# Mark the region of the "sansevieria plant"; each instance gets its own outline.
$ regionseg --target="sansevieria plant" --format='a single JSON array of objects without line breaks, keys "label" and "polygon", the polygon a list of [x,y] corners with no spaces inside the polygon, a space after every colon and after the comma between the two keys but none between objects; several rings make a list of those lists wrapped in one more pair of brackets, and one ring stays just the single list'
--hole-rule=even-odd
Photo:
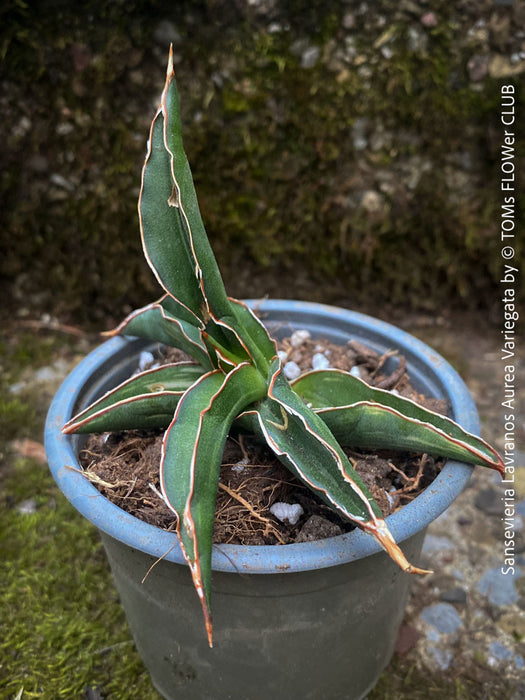
[{"label": "sansevieria plant", "polygon": [[314,492],[338,512],[374,537],[392,558],[408,573],[427,573],[408,562],[389,531],[375,501],[343,451],[342,446],[416,451],[483,465],[505,472],[501,458],[491,446],[449,419],[390,392],[371,387],[347,372],[330,369],[311,371],[291,383],[285,377],[275,344],[262,324],[244,303],[228,297],[202,222],[189,165],[183,149],[179,103],[170,50],[166,81],[159,108],[153,119],[143,171],[138,210],[144,254],[164,292],[159,300],[131,313],[112,333],[139,336],[184,350],[195,361],[164,365],[135,375],[82,411],[64,426],[63,433],[165,428],[160,465],[160,483],[163,497],[176,516],[178,537],[202,605],[210,647],[213,639],[210,606],[212,536],[221,459],[225,441],[234,421],[239,429],[257,433],[281,461]]}]

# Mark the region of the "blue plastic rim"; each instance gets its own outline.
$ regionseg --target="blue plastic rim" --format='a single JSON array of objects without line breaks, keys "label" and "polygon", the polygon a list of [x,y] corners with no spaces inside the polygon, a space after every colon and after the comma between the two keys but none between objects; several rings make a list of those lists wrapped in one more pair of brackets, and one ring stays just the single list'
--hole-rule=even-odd
[{"label": "blue plastic rim", "polygon": [[[78,470],[79,436],[63,436],[61,429],[68,419],[110,388],[130,375],[134,368],[137,354],[148,345],[147,341],[117,337],[104,343],[84,358],[66,379],[58,391],[49,409],[45,431],[45,443],[50,469],[60,489],[76,509],[102,531],[135,549],[181,564],[186,562],[174,534],[140,521],[107,500]],[[312,335],[344,344],[352,337],[378,350],[396,349],[405,356],[412,383],[419,391],[449,401],[451,417],[471,433],[479,434],[479,421],[476,408],[465,384],[452,367],[426,344],[394,326],[365,315],[340,308],[306,302],[282,300],[250,300],[249,304],[256,308],[275,336],[285,336],[295,329],[307,328]],[[213,570],[262,574],[305,571],[353,561],[382,551],[372,537],[357,529],[348,534],[313,542],[274,546],[215,545],[212,562]],[[386,519],[395,540],[399,543],[424,529],[451,504],[469,480],[473,467],[449,460],[434,482],[413,501]]]}]

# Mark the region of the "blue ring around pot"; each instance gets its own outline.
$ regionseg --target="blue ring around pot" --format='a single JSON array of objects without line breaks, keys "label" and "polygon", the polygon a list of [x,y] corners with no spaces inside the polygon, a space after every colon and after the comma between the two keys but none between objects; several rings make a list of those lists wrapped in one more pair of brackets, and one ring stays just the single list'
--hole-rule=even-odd
[{"label": "blue ring around pot", "polygon": [[[185,563],[175,535],[139,520],[111,503],[79,472],[76,450],[79,436],[64,436],[60,428],[75,413],[81,385],[103,373],[103,367],[120,354],[124,357],[130,340],[118,337],[104,343],[84,358],[65,380],[52,402],[46,422],[45,439],[50,468],[59,487],[75,508],[98,528],[116,539],[157,558],[161,557],[179,563]],[[270,313],[279,325],[286,325],[288,318],[298,328],[301,321],[315,332],[316,318],[320,325],[320,332],[333,328],[336,335],[341,324],[358,326],[366,336],[368,345],[397,348],[406,357],[408,366],[416,367],[422,376],[428,377],[435,394],[449,401],[453,418],[471,433],[479,434],[479,422],[476,408],[465,384],[455,371],[444,359],[425,344],[407,333],[389,324],[359,313],[325,305],[284,300],[248,301],[264,315]],[[226,572],[275,573],[302,571],[331,566],[359,559],[382,551],[372,537],[357,529],[349,533],[328,539],[305,543],[260,546],[216,545],[213,554],[212,569]],[[449,460],[434,482],[413,501],[386,519],[395,540],[400,543],[426,527],[452,503],[470,478],[472,466]],[[348,331],[341,336],[348,338]]]}]

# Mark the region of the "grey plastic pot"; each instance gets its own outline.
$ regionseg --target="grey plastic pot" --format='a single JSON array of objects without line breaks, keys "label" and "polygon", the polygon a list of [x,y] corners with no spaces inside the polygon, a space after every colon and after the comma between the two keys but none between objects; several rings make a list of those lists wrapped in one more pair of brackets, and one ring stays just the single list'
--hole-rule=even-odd
[{"label": "grey plastic pot", "polygon": [[[75,507],[99,529],[136,645],[151,675],[154,685],[165,698],[190,700],[335,699],[353,700],[365,696],[390,660],[406,601],[410,577],[397,568],[371,537],[359,531],[316,542],[277,546],[216,545],[213,556],[214,649],[208,649],[199,602],[174,534],[143,523],[109,502],[80,474],[66,467],[76,464],[82,438],[62,436],[62,425],[81,408],[130,375],[136,366],[137,354],[148,346],[143,340],[114,338],[90,353],[66,379],[50,407],[46,428],[46,447],[51,470],[60,488]],[[406,358],[412,382],[421,392],[449,400],[452,417],[472,433],[479,430],[477,411],[464,383],[445,360],[420,341],[393,326],[354,312],[316,304],[276,300],[255,303],[274,334],[283,337],[299,327],[342,344],[352,337],[379,351],[397,348]],[[414,501],[388,518],[388,525],[410,561],[417,563],[428,524],[448,507],[469,480],[471,466],[449,461],[433,484]],[[143,582],[143,578],[158,558],[162,557]]]}]

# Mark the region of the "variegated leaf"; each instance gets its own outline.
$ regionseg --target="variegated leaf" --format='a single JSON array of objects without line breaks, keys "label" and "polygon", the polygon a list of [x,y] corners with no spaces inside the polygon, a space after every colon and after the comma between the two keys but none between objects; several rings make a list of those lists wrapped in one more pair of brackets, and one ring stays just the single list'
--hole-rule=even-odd
[{"label": "variegated leaf", "polygon": [[346,372],[338,370],[321,370],[308,373],[293,382],[293,388],[316,412],[324,421],[341,444],[354,447],[377,449],[399,449],[426,453],[490,467],[504,474],[504,466],[498,453],[482,439],[464,430],[451,419],[431,411],[408,399],[384,390],[371,387],[363,381]]},{"label": "variegated leaf", "polygon": [[245,330],[243,336],[249,338],[249,343],[248,350],[255,364],[262,373],[267,373],[271,363],[277,354],[276,342],[270,336],[268,331],[260,320],[250,308],[243,302],[230,297],[230,302],[239,325]]},{"label": "variegated leaf", "polygon": [[211,566],[212,539],[216,497],[221,459],[225,441],[233,420],[239,412],[265,395],[266,385],[258,371],[248,362],[239,365],[226,375],[218,370],[204,375],[183,395],[172,422],[164,436],[160,472],[162,492],[168,504],[177,515],[177,531],[185,557],[191,570],[193,581],[201,602],[210,646],[212,642],[212,626],[210,608]]},{"label": "variegated leaf", "polygon": [[272,364],[272,374],[267,397],[254,408],[242,415],[256,415],[267,443],[283,463],[328,504],[344,516],[372,535],[388,553],[404,570],[414,573],[426,573],[410,565],[393,539],[372,496],[324,422],[303,403],[287,382],[277,360]]},{"label": "variegated leaf", "polygon": [[199,362],[203,367],[210,369],[216,366],[217,362],[214,352],[207,347],[202,337],[202,331],[190,323],[173,316],[165,309],[170,307],[173,300],[164,297],[158,301],[134,311],[112,331],[104,335],[109,336],[120,334],[146,338],[169,346],[176,347],[185,352]]},{"label": "variegated leaf", "polygon": [[181,396],[204,372],[202,367],[190,363],[167,364],[161,367],[148,370],[132,377],[116,387],[66,423],[62,430],[64,434],[99,432],[139,429],[166,428],[172,420],[176,407]]},{"label": "variegated leaf", "polygon": [[[201,309],[201,317],[206,322],[208,314],[217,320],[230,324],[234,322],[224,285],[202,221],[190,167],[183,146],[179,98],[174,73],[171,47],[170,52],[166,80],[158,115],[162,115],[164,148],[169,158],[171,182],[171,191],[167,199],[169,206],[179,213],[185,240],[194,264],[194,274],[199,283],[204,305]],[[176,298],[180,298],[174,286],[170,291]]]},{"label": "variegated leaf", "polygon": [[147,261],[162,287],[195,317],[201,320],[204,301],[199,280],[196,275],[196,262],[193,256],[191,243],[185,229],[186,225],[174,194],[174,185],[172,172],[171,155],[166,148],[166,119],[162,104],[152,124],[145,163],[142,173],[142,180],[139,201],[139,222],[144,253]]}]

